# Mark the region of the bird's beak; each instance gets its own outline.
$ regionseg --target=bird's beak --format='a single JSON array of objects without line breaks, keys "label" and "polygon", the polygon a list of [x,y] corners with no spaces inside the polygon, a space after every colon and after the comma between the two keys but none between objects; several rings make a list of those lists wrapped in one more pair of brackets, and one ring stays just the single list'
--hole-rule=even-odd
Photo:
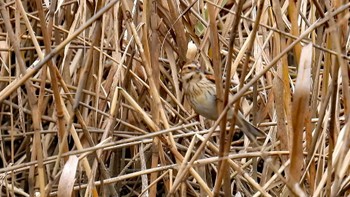
[{"label": "bird's beak", "polygon": [[180,69],[179,72],[180,75],[182,75],[182,69]]},{"label": "bird's beak", "polygon": [[182,82],[182,73],[183,75],[182,71],[184,70],[180,69],[177,75],[179,80]]}]

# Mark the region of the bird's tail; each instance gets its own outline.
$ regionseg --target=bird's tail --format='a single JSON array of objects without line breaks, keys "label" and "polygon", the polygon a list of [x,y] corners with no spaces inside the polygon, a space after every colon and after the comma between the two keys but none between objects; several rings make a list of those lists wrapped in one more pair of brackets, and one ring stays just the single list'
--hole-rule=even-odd
[{"label": "bird's tail", "polygon": [[265,137],[266,135],[265,133],[258,128],[256,127],[245,119],[241,113],[238,113],[236,120],[237,124],[241,129],[247,137],[248,137],[251,142],[257,142],[257,137]]}]

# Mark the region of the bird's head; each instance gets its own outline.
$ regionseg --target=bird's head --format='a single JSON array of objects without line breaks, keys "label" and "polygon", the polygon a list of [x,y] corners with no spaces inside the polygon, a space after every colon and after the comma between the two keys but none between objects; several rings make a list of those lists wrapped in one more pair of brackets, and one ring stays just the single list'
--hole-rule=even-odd
[{"label": "bird's head", "polygon": [[205,77],[203,73],[201,71],[198,64],[193,62],[192,62],[184,65],[180,72],[181,78],[183,82],[196,82],[200,81],[203,77]]}]

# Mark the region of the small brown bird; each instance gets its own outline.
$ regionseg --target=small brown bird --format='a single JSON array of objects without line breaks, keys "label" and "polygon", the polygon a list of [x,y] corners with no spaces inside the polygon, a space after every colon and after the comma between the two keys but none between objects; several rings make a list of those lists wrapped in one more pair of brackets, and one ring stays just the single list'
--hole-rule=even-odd
[{"label": "small brown bird", "polygon": [[[196,113],[207,118],[215,121],[218,117],[216,106],[216,100],[217,100],[215,84],[207,78],[205,74],[199,69],[199,64],[192,62],[184,65],[180,73],[183,83],[183,88],[185,96]],[[260,136],[264,136],[266,134],[246,120],[240,112],[238,112],[236,119],[237,124],[245,134],[251,141],[256,141],[256,137]],[[233,108],[230,108],[227,115],[227,119],[232,119],[233,115]],[[232,99],[232,95],[229,95],[229,100]]]}]

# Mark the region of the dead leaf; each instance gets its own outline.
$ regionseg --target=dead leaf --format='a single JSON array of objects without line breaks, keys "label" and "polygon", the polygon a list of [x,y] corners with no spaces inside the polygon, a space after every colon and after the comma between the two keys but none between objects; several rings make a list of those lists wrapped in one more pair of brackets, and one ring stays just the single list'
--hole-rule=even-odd
[{"label": "dead leaf", "polygon": [[78,165],[78,161],[79,161],[78,157],[74,155],[70,155],[68,160],[64,166],[61,176],[59,181],[58,188],[57,196],[66,196],[64,197],[72,196],[72,193],[74,185],[75,180],[76,170]]}]

